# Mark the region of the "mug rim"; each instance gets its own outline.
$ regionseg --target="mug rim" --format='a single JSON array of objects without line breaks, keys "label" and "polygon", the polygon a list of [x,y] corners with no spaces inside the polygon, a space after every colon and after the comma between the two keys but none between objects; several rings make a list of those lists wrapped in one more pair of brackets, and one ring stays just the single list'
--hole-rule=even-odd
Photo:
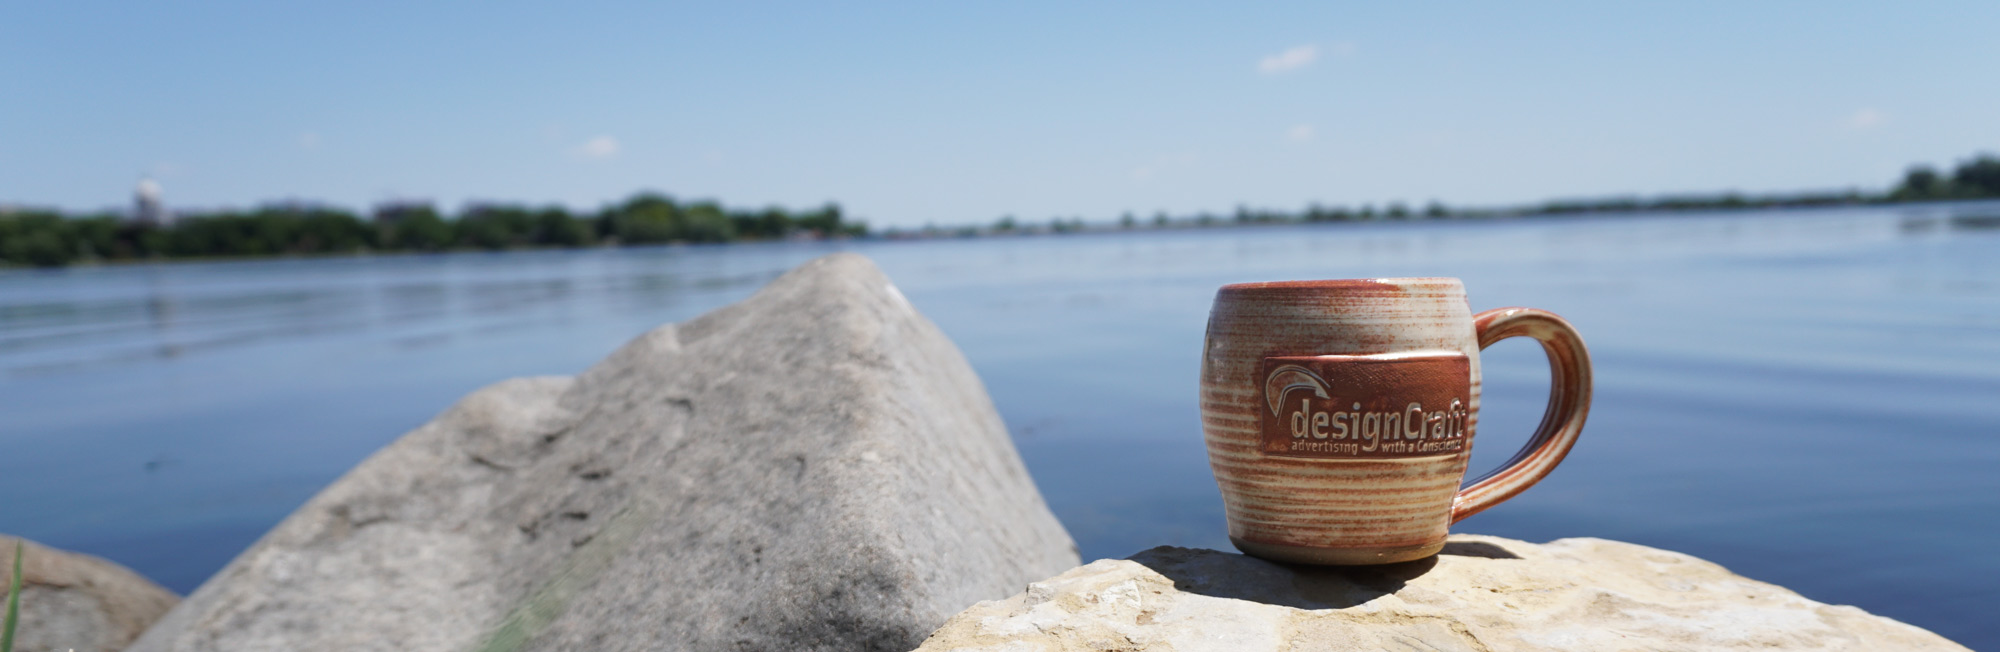
[{"label": "mug rim", "polygon": [[1402,288],[1415,287],[1463,287],[1461,279],[1454,277],[1382,277],[1378,278],[1301,280],[1232,283],[1221,286],[1220,292],[1238,292],[1262,290],[1358,290],[1375,289],[1385,286]]}]

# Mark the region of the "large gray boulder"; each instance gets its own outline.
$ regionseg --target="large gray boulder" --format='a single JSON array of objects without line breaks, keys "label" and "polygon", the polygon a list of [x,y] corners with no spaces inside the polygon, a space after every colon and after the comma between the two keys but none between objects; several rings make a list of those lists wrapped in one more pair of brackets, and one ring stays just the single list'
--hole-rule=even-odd
[{"label": "large gray boulder", "polygon": [[22,586],[15,643],[17,651],[70,650],[77,652],[113,652],[123,649],[178,602],[179,598],[160,586],[122,566],[97,557],[46,547],[30,541],[0,534],[0,596],[5,594],[12,581],[17,542],[22,545]]},{"label": "large gray boulder", "polygon": [[1589,538],[1563,539],[1541,545],[1496,537],[1453,535],[1440,556],[1378,567],[1320,568],[1282,565],[1224,552],[1165,547],[1145,551],[1127,560],[1101,560],[1038,583],[1008,600],[982,603],[956,616],[923,644],[920,651],[985,650],[1019,652],[1087,650],[1270,651],[1424,650],[1441,652],[1786,650],[1791,651],[1961,651],[1965,648],[1925,630],[1852,607],[1820,604],[1783,588],[1737,576],[1722,567],[1691,556],[1632,544]]},{"label": "large gray boulder", "polygon": [[1075,546],[1044,504],[977,377],[954,346],[861,255],[839,254],[809,262],[740,303],[639,337],[578,377],[516,379],[483,389],[371,457],[309,502],[200,588],[131,650],[667,650],[692,649],[908,650],[954,613],[1076,565]]}]

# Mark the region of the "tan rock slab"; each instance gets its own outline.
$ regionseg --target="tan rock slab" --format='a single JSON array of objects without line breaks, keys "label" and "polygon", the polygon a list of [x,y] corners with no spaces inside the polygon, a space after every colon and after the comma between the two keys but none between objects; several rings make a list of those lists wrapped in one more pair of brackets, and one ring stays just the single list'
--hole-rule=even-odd
[{"label": "tan rock slab", "polygon": [[1489,536],[1453,535],[1443,555],[1389,566],[1336,568],[1280,565],[1237,554],[1169,547],[1154,548],[1126,560],[1101,560],[1034,584],[1010,599],[982,603],[956,616],[918,648],[923,651],[1240,650],[1594,651],[1823,650],[1966,650],[1929,631],[1851,607],[1820,604],[1781,587],[1738,576],[1718,565],[1684,554],[1602,539],[1577,538],[1537,544]]},{"label": "tan rock slab", "polygon": [[123,566],[97,557],[46,547],[30,541],[0,534],[0,595],[11,585],[17,540],[25,543],[22,564],[22,588],[15,642],[15,651],[70,650],[77,652],[113,652],[123,649],[180,600],[174,594]]}]

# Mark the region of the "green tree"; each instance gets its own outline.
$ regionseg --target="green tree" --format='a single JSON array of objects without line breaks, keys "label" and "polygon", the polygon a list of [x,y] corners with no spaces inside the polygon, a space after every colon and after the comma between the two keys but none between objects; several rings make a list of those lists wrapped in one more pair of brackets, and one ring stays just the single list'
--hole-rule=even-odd
[{"label": "green tree", "polygon": [[160,229],[165,238],[165,255],[180,257],[196,257],[220,255],[224,253],[239,254],[251,254],[264,253],[262,240],[258,236],[253,219],[237,213],[183,215],[170,229]]},{"label": "green tree", "polygon": [[122,220],[114,215],[89,215],[69,220],[80,258],[85,259],[115,259],[132,257],[129,246],[121,246]]},{"label": "green tree", "polygon": [[573,218],[564,208],[551,206],[536,212],[534,216],[534,225],[530,240],[537,244],[566,247],[578,247],[590,244],[594,239],[594,230],[589,223]]},{"label": "green tree", "polygon": [[865,235],[866,231],[865,224],[846,222],[841,208],[838,204],[829,202],[816,210],[805,213],[798,218],[799,228],[810,230],[822,237]]},{"label": "green tree", "polygon": [[734,240],[736,236],[734,225],[724,210],[715,202],[704,201],[689,205],[683,215],[683,221],[677,239],[700,243],[719,243]]},{"label": "green tree", "polygon": [[1940,196],[1942,192],[1940,175],[1935,169],[1927,165],[1916,165],[1908,169],[1901,184],[1891,192],[1891,198],[1899,200],[1918,200]]},{"label": "green tree", "polygon": [[789,236],[796,227],[794,219],[783,209],[771,206],[758,215],[756,232],[759,236],[769,238],[784,238]]},{"label": "green tree", "polygon": [[185,257],[206,257],[236,255],[268,255],[282,251],[283,244],[272,245],[274,241],[282,242],[288,234],[281,221],[269,215],[225,212],[185,216],[171,227],[162,230],[168,237],[168,255]]},{"label": "green tree", "polygon": [[733,232],[740,238],[753,239],[760,239],[764,237],[760,231],[757,212],[748,210],[724,210],[726,216],[732,227]]},{"label": "green tree", "polygon": [[300,248],[304,215],[314,209],[296,204],[265,205],[248,214],[233,215],[213,224],[227,234],[227,239],[240,245],[215,247],[204,254],[211,256],[224,256],[239,255],[236,246],[248,247],[253,255],[270,255],[298,252]]},{"label": "green tree", "polygon": [[50,211],[27,211],[0,215],[0,258],[11,264],[50,267],[66,265],[77,257],[77,249],[72,225],[58,213]]},{"label": "green tree", "polygon": [[340,253],[351,252],[377,245],[374,241],[376,233],[352,214],[337,209],[317,208],[303,212],[297,217],[298,221],[296,240],[292,245],[293,250],[304,253]]},{"label": "green tree", "polygon": [[389,226],[390,232],[389,242],[393,248],[421,251],[442,251],[452,246],[454,237],[453,228],[442,219],[431,206],[414,206],[403,209]]},{"label": "green tree", "polygon": [[1968,197],[1993,197],[2000,196],[2000,159],[1990,155],[1980,155],[1959,165],[1954,171],[1951,184],[1960,195]]},{"label": "green tree", "polygon": [[453,223],[453,237],[458,244],[492,250],[496,250],[528,244],[536,220],[529,210],[519,206],[499,204],[475,204],[465,209]]},{"label": "green tree", "polygon": [[615,233],[621,244],[648,244],[669,242],[680,237],[682,229],[682,210],[671,198],[656,193],[642,193],[633,197],[615,211],[612,219]]}]

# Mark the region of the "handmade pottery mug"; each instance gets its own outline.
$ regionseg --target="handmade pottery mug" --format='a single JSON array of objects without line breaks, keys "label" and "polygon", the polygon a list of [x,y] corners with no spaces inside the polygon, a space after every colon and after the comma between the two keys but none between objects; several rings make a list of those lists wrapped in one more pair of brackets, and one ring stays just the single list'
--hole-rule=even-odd
[{"label": "handmade pottery mug", "polygon": [[[1454,278],[1390,278],[1233,284],[1219,289],[1208,322],[1201,378],[1201,413],[1212,468],[1224,499],[1231,542],[1247,554],[1279,561],[1318,564],[1381,564],[1424,558],[1442,549],[1449,525],[1516,495],[1548,474],[1567,454],[1583,428],[1591,393],[1590,365],[1584,343],[1568,323],[1552,313],[1526,308],[1502,308],[1471,315],[1461,282]],[[1519,453],[1497,470],[1461,488],[1478,420],[1481,381],[1479,350],[1514,335],[1539,339],[1551,363],[1551,398],[1539,429]]]}]

